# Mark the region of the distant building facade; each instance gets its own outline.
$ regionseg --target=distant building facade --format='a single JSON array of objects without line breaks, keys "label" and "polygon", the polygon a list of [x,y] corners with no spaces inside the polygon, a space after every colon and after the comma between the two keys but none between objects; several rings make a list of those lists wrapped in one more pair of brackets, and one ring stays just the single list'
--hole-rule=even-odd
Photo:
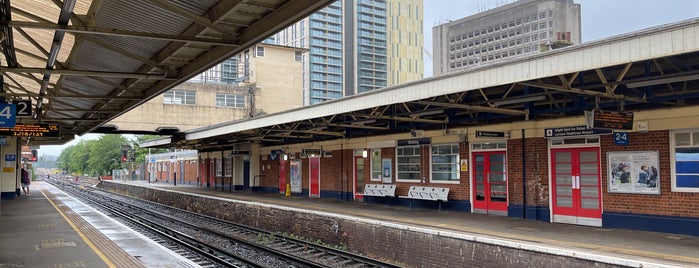
[{"label": "distant building facade", "polygon": [[279,112],[303,106],[302,83],[302,67],[301,56],[307,51],[303,49],[262,43],[255,46],[233,57],[137,107],[109,122],[121,130],[134,130],[153,131],[160,127],[171,127],[184,131],[219,123]]},{"label": "distant building facade", "polygon": [[581,7],[572,0],[520,0],[515,2],[486,11],[433,27],[433,74],[437,76],[474,67],[497,62],[505,59],[544,51],[558,47],[581,43]]},{"label": "distant building facade", "polygon": [[422,56],[423,42],[422,26],[423,8],[422,0],[342,0],[336,2],[278,33],[272,38],[275,43],[309,49],[309,53],[304,56],[304,69],[303,76],[304,84],[305,104],[314,104],[410,81],[421,79],[424,73]]}]

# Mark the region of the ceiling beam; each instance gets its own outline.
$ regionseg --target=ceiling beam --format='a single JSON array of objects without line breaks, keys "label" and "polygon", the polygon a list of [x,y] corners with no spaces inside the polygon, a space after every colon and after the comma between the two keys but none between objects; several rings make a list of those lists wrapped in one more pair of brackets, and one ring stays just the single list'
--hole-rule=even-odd
[{"label": "ceiling beam", "polygon": [[161,74],[153,74],[133,73],[111,72],[90,71],[84,70],[55,69],[33,68],[18,68],[0,67],[0,72],[13,73],[38,73],[46,75],[47,74],[53,74],[71,76],[80,76],[103,77],[131,78],[140,79],[167,80],[175,80],[167,77],[167,73]]},{"label": "ceiling beam", "polygon": [[225,38],[202,38],[190,36],[172,35],[153,33],[131,31],[84,26],[77,26],[61,25],[42,23],[15,21],[7,22],[8,27],[19,28],[29,28],[54,31],[58,33],[75,33],[101,35],[117,36],[158,40],[187,43],[196,43],[221,46],[229,46],[238,47],[239,45],[236,40]]},{"label": "ceiling beam", "polygon": [[475,111],[482,112],[496,113],[500,114],[517,115],[526,115],[529,113],[526,111],[509,109],[490,107],[474,105],[470,105],[453,103],[448,103],[432,101],[417,101],[414,103],[436,106],[462,109]]}]

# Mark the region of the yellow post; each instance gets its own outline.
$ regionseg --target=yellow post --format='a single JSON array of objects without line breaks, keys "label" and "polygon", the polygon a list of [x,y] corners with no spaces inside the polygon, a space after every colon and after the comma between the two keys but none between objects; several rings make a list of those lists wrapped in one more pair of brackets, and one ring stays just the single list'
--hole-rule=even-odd
[{"label": "yellow post", "polygon": [[285,196],[287,197],[291,196],[290,188],[290,184],[287,183],[286,185]]}]

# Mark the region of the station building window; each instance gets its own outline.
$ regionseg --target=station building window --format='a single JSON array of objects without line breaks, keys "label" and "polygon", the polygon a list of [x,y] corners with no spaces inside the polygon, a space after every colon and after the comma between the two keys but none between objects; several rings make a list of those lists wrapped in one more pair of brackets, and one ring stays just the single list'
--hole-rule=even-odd
[{"label": "station building window", "polygon": [[431,148],[431,180],[434,182],[454,182],[458,183],[460,181],[459,164],[459,148],[458,144],[442,144],[440,145],[433,145]]},{"label": "station building window", "polygon": [[166,91],[163,95],[163,104],[189,105],[195,105],[196,92],[191,90],[183,90],[173,89]]},{"label": "station building window", "polygon": [[370,152],[371,177],[370,181],[381,181],[382,177],[381,176],[382,168],[381,149],[371,149]]},{"label": "station building window", "polygon": [[240,108],[245,108],[245,95],[233,94],[216,93],[216,107]]},{"label": "station building window", "polygon": [[403,146],[396,148],[397,168],[397,181],[420,181],[420,146]]},{"label": "station building window", "polygon": [[231,157],[227,157],[225,158],[224,171],[224,175],[227,177],[231,177],[232,175],[232,159]]},{"label": "station building window", "polygon": [[672,191],[683,192],[699,192],[699,129],[693,129],[691,130],[679,130],[670,132],[671,154],[671,179]]},{"label": "station building window", "polygon": [[216,168],[216,176],[221,177],[223,173],[222,166],[222,159],[218,158],[216,160],[215,158]]}]

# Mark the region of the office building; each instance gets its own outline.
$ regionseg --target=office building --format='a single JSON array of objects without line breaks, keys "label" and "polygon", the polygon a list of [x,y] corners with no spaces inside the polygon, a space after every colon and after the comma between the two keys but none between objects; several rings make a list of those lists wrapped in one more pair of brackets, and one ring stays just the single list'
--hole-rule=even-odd
[{"label": "office building", "polygon": [[336,2],[278,33],[272,38],[279,44],[310,49],[304,57],[304,93],[305,104],[314,104],[419,79],[423,77],[423,67],[422,50],[423,46],[422,21],[422,0],[344,0]]},{"label": "office building", "polygon": [[581,8],[571,0],[521,0],[486,11],[433,27],[433,72],[435,76],[498,62],[510,58],[542,52],[564,46],[579,44],[581,40]]}]

